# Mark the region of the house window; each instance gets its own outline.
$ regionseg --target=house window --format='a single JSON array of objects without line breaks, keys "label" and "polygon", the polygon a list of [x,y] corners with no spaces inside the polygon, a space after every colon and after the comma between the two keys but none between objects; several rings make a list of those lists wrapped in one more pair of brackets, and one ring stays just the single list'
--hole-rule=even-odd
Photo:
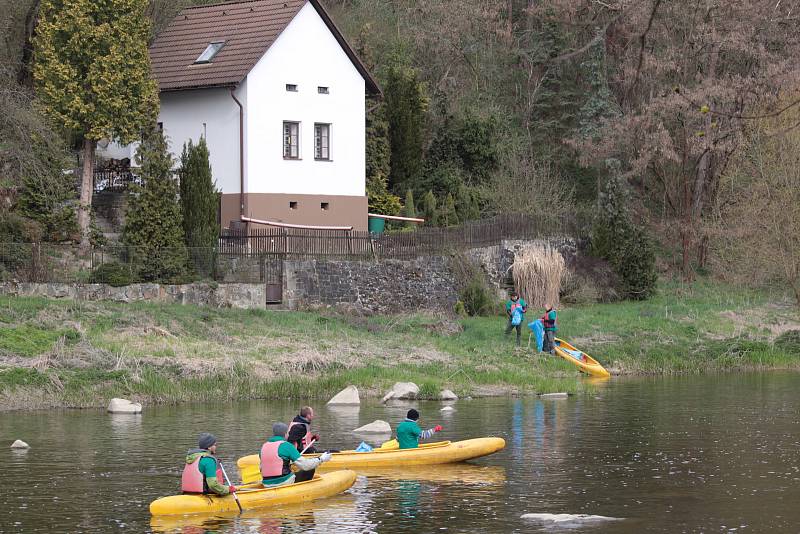
[{"label": "house window", "polygon": [[218,42],[213,42],[209,44],[200,56],[196,59],[195,64],[199,64],[210,63],[213,59],[220,51],[224,47],[225,43],[223,40]]},{"label": "house window", "polygon": [[318,86],[318,93],[321,94],[329,94],[329,87],[325,86]]},{"label": "house window", "polygon": [[291,92],[298,92],[298,88],[297,84],[286,84],[286,91]]},{"label": "house window", "polygon": [[321,202],[321,210],[325,211],[329,210],[329,203],[327,202]]},{"label": "house window", "polygon": [[157,125],[157,129],[159,132],[163,132],[164,131],[163,122],[158,122]]},{"label": "house window", "polygon": [[285,159],[299,159],[299,122],[285,122],[283,124],[283,155]]},{"label": "house window", "polygon": [[289,204],[289,209],[292,210],[296,210],[298,207],[298,202],[296,201],[290,201]]},{"label": "house window", "polygon": [[330,124],[315,123],[315,159],[320,160],[330,160]]}]

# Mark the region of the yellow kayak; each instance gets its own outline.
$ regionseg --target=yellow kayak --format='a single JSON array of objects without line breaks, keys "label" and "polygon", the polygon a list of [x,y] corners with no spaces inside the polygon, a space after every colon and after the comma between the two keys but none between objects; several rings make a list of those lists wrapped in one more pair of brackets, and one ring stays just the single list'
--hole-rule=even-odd
[{"label": "yellow kayak", "polygon": [[[343,451],[338,453],[333,453],[330,461],[323,464],[317,470],[352,469],[357,470],[386,467],[398,467],[455,463],[492,454],[504,448],[506,442],[500,437],[486,437],[454,442],[446,441],[420,445],[417,449],[377,448],[370,452]],[[261,480],[258,454],[239,458],[237,463],[244,484]],[[313,458],[318,455],[306,455]]]},{"label": "yellow kayak", "polygon": [[579,368],[579,370],[592,376],[606,378],[611,376],[609,372],[597,361],[587,354],[562,339],[555,338],[555,350],[556,354]]},{"label": "yellow kayak", "polygon": [[[237,494],[243,510],[294,503],[299,503],[336,495],[350,488],[356,480],[356,473],[349,470],[341,470],[318,475],[312,480],[274,488],[265,488],[241,489]],[[175,495],[157,499],[150,504],[150,511],[153,516],[171,515],[220,513],[240,511],[233,496],[187,495]]]}]

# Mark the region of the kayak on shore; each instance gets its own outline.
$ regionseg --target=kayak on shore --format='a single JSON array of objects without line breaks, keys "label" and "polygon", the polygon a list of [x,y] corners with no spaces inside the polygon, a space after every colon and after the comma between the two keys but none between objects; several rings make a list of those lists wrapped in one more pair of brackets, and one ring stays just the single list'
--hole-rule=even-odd
[{"label": "kayak on shore", "polygon": [[[240,489],[236,494],[243,510],[255,509],[264,507],[304,502],[336,495],[350,488],[356,480],[356,473],[349,470],[340,470],[317,475],[313,480],[272,488],[260,488],[260,483],[251,489],[246,487]],[[150,503],[150,511],[153,516],[234,512],[239,512],[239,508],[233,495],[220,496],[214,495],[184,494],[160,498]]]},{"label": "kayak on shore", "polygon": [[555,338],[555,353],[570,363],[578,367],[580,371],[595,377],[607,378],[611,376],[609,372],[596,360],[584,352],[565,341],[559,338]]},{"label": "kayak on shore", "polygon": [[[417,449],[376,448],[369,452],[342,451],[332,454],[332,459],[319,467],[317,471],[327,471],[335,469],[346,469],[363,470],[361,469],[430,465],[454,463],[484,456],[497,452],[505,447],[505,441],[498,437],[486,437],[454,442],[447,441],[422,444]],[[258,454],[241,457],[237,462],[243,483],[260,482],[261,478]],[[303,455],[313,457],[319,455]]]}]

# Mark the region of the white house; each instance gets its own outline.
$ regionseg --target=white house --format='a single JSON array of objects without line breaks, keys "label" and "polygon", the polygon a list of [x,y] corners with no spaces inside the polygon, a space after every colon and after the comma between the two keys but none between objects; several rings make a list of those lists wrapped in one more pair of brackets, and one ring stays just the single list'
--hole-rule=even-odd
[{"label": "white house", "polygon": [[184,9],[156,39],[150,49],[153,73],[159,84],[161,108],[159,122],[170,141],[173,154],[178,157],[185,142],[205,136],[210,151],[213,176],[221,192],[221,226],[228,227],[232,221],[262,221],[313,226],[367,228],[367,199],[365,193],[365,93],[379,94],[379,88],[318,0],[246,0]]}]

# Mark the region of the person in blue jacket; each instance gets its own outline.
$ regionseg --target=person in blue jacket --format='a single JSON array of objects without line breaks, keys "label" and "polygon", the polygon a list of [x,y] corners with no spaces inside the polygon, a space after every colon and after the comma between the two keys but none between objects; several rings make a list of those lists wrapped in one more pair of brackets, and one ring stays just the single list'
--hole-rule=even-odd
[{"label": "person in blue jacket", "polygon": [[522,326],[524,323],[524,314],[527,310],[527,305],[524,299],[520,298],[517,292],[515,290],[510,293],[510,299],[506,304],[506,310],[508,321],[505,333],[506,335],[510,334],[513,329],[516,329],[516,344],[518,348],[521,344],[521,336]]}]

